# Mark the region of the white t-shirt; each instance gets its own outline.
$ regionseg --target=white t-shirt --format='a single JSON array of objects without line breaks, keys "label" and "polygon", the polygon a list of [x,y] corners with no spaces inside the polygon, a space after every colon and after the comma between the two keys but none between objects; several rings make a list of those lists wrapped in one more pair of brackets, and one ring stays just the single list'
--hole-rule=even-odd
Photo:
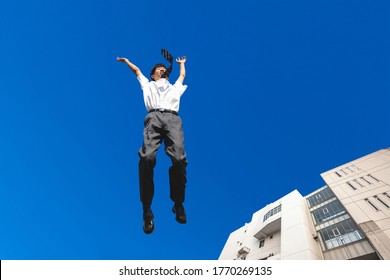
[{"label": "white t-shirt", "polygon": [[144,101],[147,111],[149,111],[152,109],[166,109],[173,110],[179,112],[180,98],[184,92],[188,87],[177,81],[174,85],[170,84],[169,81],[164,78],[160,79],[156,81],[150,81],[142,74],[136,77],[140,83],[143,93]]}]

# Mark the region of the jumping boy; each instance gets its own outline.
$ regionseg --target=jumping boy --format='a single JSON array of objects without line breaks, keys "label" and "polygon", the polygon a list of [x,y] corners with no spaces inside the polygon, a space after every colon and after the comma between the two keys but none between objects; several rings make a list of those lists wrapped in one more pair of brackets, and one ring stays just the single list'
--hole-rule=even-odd
[{"label": "jumping boy", "polygon": [[170,190],[170,197],[174,203],[172,210],[176,215],[176,220],[180,223],[184,224],[187,222],[186,213],[183,206],[185,196],[187,159],[184,147],[184,138],[182,126],[182,120],[178,114],[181,96],[188,87],[183,84],[186,74],[185,66],[186,56],[176,58],[176,62],[180,65],[180,74],[174,85],[170,84],[168,80],[172,65],[168,68],[163,64],[156,64],[152,69],[150,73],[151,82],[143,75],[140,69],[126,58],[116,58],[120,62],[125,62],[137,78],[140,83],[143,94],[145,106],[148,113],[144,119],[143,144],[138,153],[140,158],[139,163],[139,176],[140,196],[143,208],[143,229],[146,234],[151,234],[154,230],[154,216],[151,207],[154,194],[154,169],[156,162],[156,154],[158,149],[164,140],[166,154],[171,158],[172,164],[169,170]]}]

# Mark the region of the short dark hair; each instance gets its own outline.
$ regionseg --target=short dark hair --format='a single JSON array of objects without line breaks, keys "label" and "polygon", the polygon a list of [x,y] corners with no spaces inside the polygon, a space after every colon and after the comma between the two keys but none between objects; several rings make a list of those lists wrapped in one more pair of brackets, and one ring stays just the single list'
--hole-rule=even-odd
[{"label": "short dark hair", "polygon": [[152,69],[150,73],[150,76],[152,80],[153,80],[152,76],[155,72],[158,67],[165,67],[163,68],[168,69],[164,64],[160,63],[159,63],[155,65]]}]

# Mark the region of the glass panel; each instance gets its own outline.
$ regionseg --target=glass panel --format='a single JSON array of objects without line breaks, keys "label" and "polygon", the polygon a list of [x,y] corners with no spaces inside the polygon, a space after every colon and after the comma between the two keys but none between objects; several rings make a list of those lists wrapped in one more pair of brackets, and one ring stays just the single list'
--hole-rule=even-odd
[{"label": "glass panel", "polygon": [[281,211],[281,205],[278,206],[272,209],[267,213],[265,214],[263,218],[263,222],[267,220],[267,219],[275,214],[276,214]]},{"label": "glass panel", "polygon": [[329,187],[326,187],[326,188],[315,194],[307,198],[308,203],[309,201],[309,206],[312,207],[330,199],[330,198],[334,197],[334,195],[332,191],[331,191]]},{"label": "glass panel", "polygon": [[344,208],[338,200],[336,200],[324,206],[317,209],[312,212],[316,223],[317,224],[321,223],[346,213],[345,209]]},{"label": "glass panel", "polygon": [[363,236],[355,224],[350,218],[341,222],[334,225],[335,226],[325,228],[320,230],[319,233],[321,237],[324,242],[327,249],[333,248],[359,240],[363,239]]}]

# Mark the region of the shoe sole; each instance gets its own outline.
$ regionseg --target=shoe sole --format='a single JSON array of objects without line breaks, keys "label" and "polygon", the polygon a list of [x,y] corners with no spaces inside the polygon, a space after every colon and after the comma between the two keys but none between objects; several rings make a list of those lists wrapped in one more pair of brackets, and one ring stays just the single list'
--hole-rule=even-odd
[{"label": "shoe sole", "polygon": [[183,220],[176,218],[176,221],[181,224],[186,224],[187,222],[187,220]]},{"label": "shoe sole", "polygon": [[150,231],[148,231],[144,229],[144,233],[146,234],[150,234],[154,232],[154,228]]}]

